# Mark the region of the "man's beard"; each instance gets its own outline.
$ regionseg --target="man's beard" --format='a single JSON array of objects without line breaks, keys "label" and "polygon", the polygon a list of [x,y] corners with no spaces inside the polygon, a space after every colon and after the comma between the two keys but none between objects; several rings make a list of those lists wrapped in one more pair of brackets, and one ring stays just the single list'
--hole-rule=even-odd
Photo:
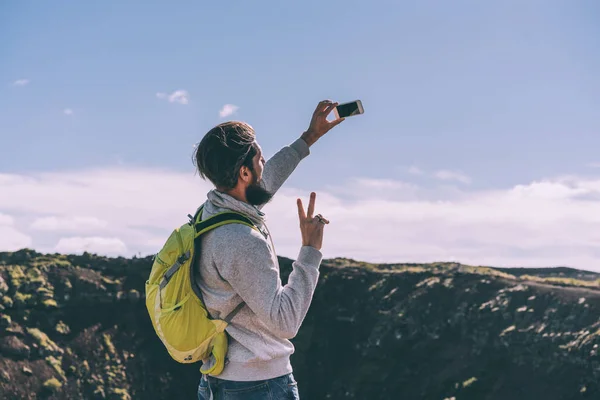
[{"label": "man's beard", "polygon": [[272,199],[273,195],[262,187],[258,182],[258,178],[252,170],[253,182],[247,187],[245,192],[246,198],[249,204],[256,206],[268,203]]}]

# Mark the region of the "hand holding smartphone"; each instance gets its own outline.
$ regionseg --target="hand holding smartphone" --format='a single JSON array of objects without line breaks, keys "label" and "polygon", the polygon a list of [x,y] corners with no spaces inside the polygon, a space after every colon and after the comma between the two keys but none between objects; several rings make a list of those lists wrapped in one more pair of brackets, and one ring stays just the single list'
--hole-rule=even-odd
[{"label": "hand holding smartphone", "polygon": [[[330,100],[324,100],[318,104],[314,112],[308,129],[302,134],[301,138],[307,143],[309,147],[317,141],[321,137],[334,127],[344,121],[346,117],[363,114],[364,112],[361,100],[356,100],[351,102],[340,104],[333,102]],[[328,121],[327,117],[333,110],[336,117],[333,121]]]}]

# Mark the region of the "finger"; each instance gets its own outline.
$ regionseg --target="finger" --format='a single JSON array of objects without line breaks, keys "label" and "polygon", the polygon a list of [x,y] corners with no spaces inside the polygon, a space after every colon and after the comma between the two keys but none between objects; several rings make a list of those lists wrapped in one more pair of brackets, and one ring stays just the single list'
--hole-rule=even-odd
[{"label": "finger", "polygon": [[326,100],[322,100],[324,101],[319,102],[315,109],[315,110],[313,114],[318,114],[322,112],[323,107],[325,107],[325,104]]},{"label": "finger", "polygon": [[310,200],[308,208],[307,217],[307,218],[312,219],[315,206],[316,193],[314,192],[312,192],[310,196]]},{"label": "finger", "polygon": [[319,108],[321,113],[324,113],[327,108],[333,103],[331,100],[324,100],[319,103]]},{"label": "finger", "polygon": [[298,213],[300,220],[302,220],[306,219],[306,216],[301,199],[299,198],[297,199]]},{"label": "finger", "polygon": [[329,224],[330,222],[329,220],[324,217],[321,217],[321,219],[325,224]]},{"label": "finger", "polygon": [[338,103],[336,102],[337,103],[332,103],[326,106],[323,112],[326,116],[336,107],[337,107]]},{"label": "finger", "polygon": [[329,129],[330,129],[336,126],[345,120],[345,118],[339,118],[339,119],[332,121],[329,124]]}]

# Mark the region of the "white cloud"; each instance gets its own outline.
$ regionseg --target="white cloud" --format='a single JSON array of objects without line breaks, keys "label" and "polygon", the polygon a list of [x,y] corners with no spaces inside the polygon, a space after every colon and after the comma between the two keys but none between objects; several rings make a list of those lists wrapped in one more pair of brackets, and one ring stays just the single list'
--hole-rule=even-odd
[{"label": "white cloud", "polygon": [[446,181],[454,181],[459,182],[465,184],[470,184],[472,181],[472,179],[464,173],[447,169],[443,169],[430,173],[414,165],[409,167],[408,168],[407,172],[411,175],[426,177],[432,177],[439,180]]},{"label": "white cloud", "polygon": [[15,251],[24,248],[32,248],[32,238],[21,232],[14,226],[14,217],[0,213],[0,251]]},{"label": "white cloud", "polygon": [[[316,211],[331,220],[325,231],[323,254],[327,258],[340,256],[375,262],[424,262],[453,260],[476,265],[509,266],[549,266],[564,265],[580,268],[600,270],[600,178],[558,177],[524,184],[501,190],[434,189],[392,180],[359,178],[317,190]],[[0,210],[11,210],[12,217],[0,216],[0,226],[8,226],[11,231],[0,232],[1,249],[19,244],[28,247],[32,239],[22,233],[17,243],[7,243],[19,230],[31,235],[35,246],[41,236],[62,252],[83,250],[127,255],[155,253],[174,228],[187,221],[187,215],[203,202],[212,186],[193,174],[156,169],[121,168],[33,174],[0,174],[0,192],[12,195],[0,197]],[[301,197],[307,207],[310,189],[300,190],[285,186],[264,209],[278,255],[296,258],[301,244],[295,197]],[[58,227],[69,221],[69,236],[50,230],[28,232],[24,227]],[[77,216],[94,217],[84,224]],[[186,196],[172,196],[184,189]]]},{"label": "white cloud", "polygon": [[223,118],[227,117],[235,113],[239,108],[238,106],[231,104],[225,104],[222,108],[219,113],[220,117]]},{"label": "white cloud", "polygon": [[441,171],[437,171],[434,175],[435,177],[441,180],[450,181],[454,180],[465,184],[470,184],[471,182],[471,178],[464,174],[460,172],[458,172],[447,170],[439,170]]},{"label": "white cloud", "polygon": [[30,83],[30,80],[28,79],[19,79],[13,82],[13,86],[24,86]]},{"label": "white cloud", "polygon": [[14,224],[14,220],[11,216],[0,213],[0,226],[11,226]]},{"label": "white cloud", "polygon": [[32,238],[13,227],[7,226],[0,226],[0,248],[3,251],[16,251],[23,248],[32,248]]},{"label": "white cloud", "polygon": [[100,230],[108,226],[107,222],[94,217],[67,216],[65,217],[49,216],[51,217],[45,217],[37,218],[31,225],[32,229],[44,231],[91,231]]},{"label": "white cloud", "polygon": [[161,99],[165,99],[172,103],[177,103],[181,104],[186,105],[189,103],[189,93],[185,90],[177,90],[170,94],[161,92],[160,92],[156,94],[157,98]]},{"label": "white cloud", "polygon": [[65,108],[63,111],[64,114],[68,116],[73,115],[73,110],[69,108]]},{"label": "white cloud", "polygon": [[103,254],[113,256],[126,256],[128,252],[126,245],[123,241],[117,238],[97,237],[70,237],[68,238],[61,238],[58,242],[54,250],[59,253],[70,254],[80,254],[86,251],[92,253]]},{"label": "white cloud", "polygon": [[600,168],[600,162],[592,162],[588,164],[588,167],[593,168]]},{"label": "white cloud", "polygon": [[368,199],[372,198],[402,200],[416,199],[418,194],[421,189],[415,184],[389,179],[359,178],[354,178],[340,184],[326,185],[325,188],[327,195],[334,196],[341,199],[349,198],[360,199]]}]

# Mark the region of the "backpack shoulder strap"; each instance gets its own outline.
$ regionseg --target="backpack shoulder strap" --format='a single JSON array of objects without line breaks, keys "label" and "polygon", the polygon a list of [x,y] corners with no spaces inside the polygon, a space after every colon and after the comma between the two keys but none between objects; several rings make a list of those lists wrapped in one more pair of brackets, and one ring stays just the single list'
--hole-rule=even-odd
[{"label": "backpack shoulder strap", "polygon": [[[189,224],[194,226],[195,230],[195,246],[199,246],[200,237],[205,233],[220,226],[232,223],[238,223],[246,225],[260,232],[258,228],[249,218],[239,213],[230,211],[218,213],[204,220],[201,219],[204,205],[199,208],[194,216],[188,215],[190,219]],[[245,302],[243,301],[223,319],[228,325],[235,316],[245,305]],[[204,303],[199,287],[196,284],[192,285],[194,291],[202,301]],[[194,258],[195,256],[197,251],[194,251]]]},{"label": "backpack shoulder strap", "polygon": [[246,303],[243,300],[239,305],[225,317],[224,320],[228,325],[230,324],[232,320],[239,311],[244,307]]}]

